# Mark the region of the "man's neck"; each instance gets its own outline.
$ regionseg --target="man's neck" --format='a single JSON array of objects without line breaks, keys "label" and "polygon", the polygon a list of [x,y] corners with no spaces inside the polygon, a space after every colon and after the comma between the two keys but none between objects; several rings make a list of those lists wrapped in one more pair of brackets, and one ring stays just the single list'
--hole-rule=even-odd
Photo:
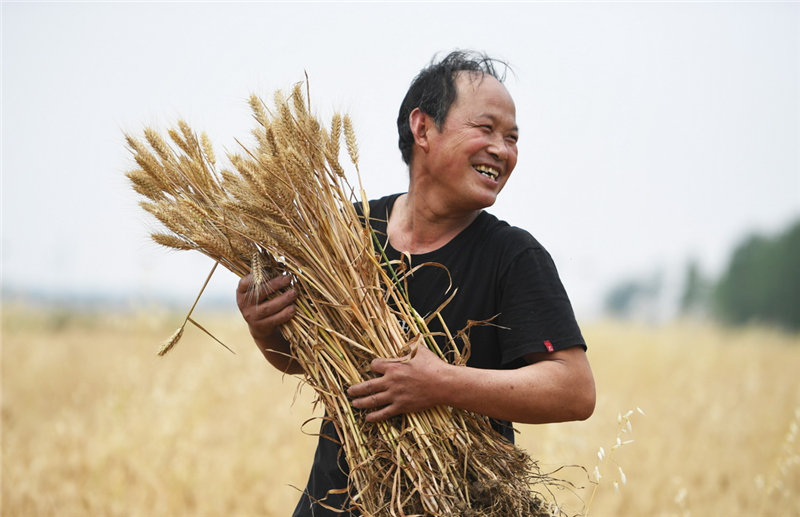
[{"label": "man's neck", "polygon": [[388,223],[387,231],[390,243],[395,250],[412,254],[421,254],[437,250],[445,245],[473,222],[480,212],[476,211],[459,214],[449,213],[417,191],[411,190],[406,194],[401,195],[396,201],[392,210]]}]

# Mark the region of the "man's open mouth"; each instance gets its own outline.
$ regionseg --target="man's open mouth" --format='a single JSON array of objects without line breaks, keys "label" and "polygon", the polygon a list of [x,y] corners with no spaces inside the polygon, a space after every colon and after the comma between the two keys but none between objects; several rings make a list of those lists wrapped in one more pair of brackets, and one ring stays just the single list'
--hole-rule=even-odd
[{"label": "man's open mouth", "polygon": [[499,171],[491,167],[484,165],[475,165],[473,168],[478,172],[494,180],[496,180],[499,175]]}]

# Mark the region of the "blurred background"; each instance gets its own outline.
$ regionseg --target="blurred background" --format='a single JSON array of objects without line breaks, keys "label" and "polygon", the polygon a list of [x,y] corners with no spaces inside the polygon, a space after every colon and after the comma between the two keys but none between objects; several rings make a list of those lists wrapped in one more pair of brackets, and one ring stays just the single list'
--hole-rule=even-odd
[{"label": "blurred background", "polygon": [[[2,3],[2,97],[3,515],[87,514],[287,515],[306,476],[314,441],[298,430],[311,413],[309,392],[292,405],[297,381],[277,377],[255,356],[234,305],[235,276],[217,271],[197,309],[238,352],[232,356],[196,332],[173,357],[157,362],[151,355],[180,322],[213,264],[198,254],[163,250],[148,239],[156,224],[142,210],[123,173],[136,166],[124,143],[124,132],[139,135],[147,125],[164,132],[180,118],[209,135],[219,157],[248,141],[252,122],[246,100],[252,92],[266,98],[309,75],[313,108],[325,119],[336,109],[351,114],[359,138],[364,186],[370,198],[404,190],[408,174],[397,150],[395,115],[412,77],[436,55],[458,48],[482,50],[511,64],[506,84],[517,104],[521,158],[492,213],[531,232],[552,254],[588,338],[600,396],[595,418],[572,427],[523,426],[522,440],[536,457],[592,468],[598,446],[615,439],[616,414],[641,405],[647,414],[638,457],[611,467],[639,470],[639,488],[618,494],[609,475],[594,502],[596,515],[787,515],[800,510],[796,444],[800,347],[800,6],[796,3],[572,3],[266,3]],[[696,468],[665,463],[666,458],[698,459],[689,427],[717,446]],[[265,491],[263,480],[272,475],[282,495]],[[34,459],[49,451],[50,463]]]}]

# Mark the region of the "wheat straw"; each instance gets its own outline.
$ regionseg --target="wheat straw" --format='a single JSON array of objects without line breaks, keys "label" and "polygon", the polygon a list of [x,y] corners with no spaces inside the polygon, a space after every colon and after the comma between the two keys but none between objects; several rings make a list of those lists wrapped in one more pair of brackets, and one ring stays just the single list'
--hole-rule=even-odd
[{"label": "wheat straw", "polygon": [[[385,423],[369,424],[350,404],[344,389],[370,377],[369,364],[375,357],[400,357],[424,345],[455,364],[464,364],[469,351],[460,354],[448,330],[448,349],[440,350],[426,326],[429,319],[442,317],[437,313],[424,320],[408,303],[403,289],[405,270],[385,258],[378,239],[356,212],[357,202],[366,216],[370,215],[365,192],[349,185],[338,157],[342,135],[353,167],[358,172],[358,150],[353,124],[348,116],[334,115],[328,131],[312,116],[299,83],[288,97],[277,91],[273,110],[253,95],[249,102],[257,123],[255,148],[242,145],[243,154],[227,156],[235,170],[217,172],[211,143],[205,135],[198,138],[185,121],[167,132],[175,148],[148,128],[145,137],[155,154],[131,135],[125,138],[140,168],[128,173],[135,190],[149,200],[141,204],[173,233],[155,232],[155,242],[175,248],[198,250],[241,277],[253,271],[256,285],[282,271],[293,276],[298,293],[296,316],[281,328],[294,356],[334,424],[350,466],[349,491],[354,507],[366,516],[549,516],[542,498],[561,482],[539,471],[536,463],[493,431],[487,418],[464,411],[444,407],[398,416]],[[168,341],[163,354],[178,341],[187,322],[197,325],[188,315],[184,324]]]}]

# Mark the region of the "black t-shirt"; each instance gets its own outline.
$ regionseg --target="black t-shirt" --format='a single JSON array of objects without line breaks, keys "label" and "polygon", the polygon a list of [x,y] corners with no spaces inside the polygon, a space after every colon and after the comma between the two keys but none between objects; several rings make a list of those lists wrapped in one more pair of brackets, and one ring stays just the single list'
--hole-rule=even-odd
[{"label": "black t-shirt", "polygon": [[[449,330],[453,334],[466,327],[470,321],[492,321],[488,324],[473,325],[469,330],[470,353],[467,366],[479,368],[510,369],[526,365],[524,358],[528,353],[553,351],[575,346],[586,347],[570,303],[550,255],[528,232],[510,225],[485,212],[481,212],[471,224],[444,246],[434,251],[410,257],[409,269],[428,263],[442,264],[446,269],[432,265],[419,267],[406,279],[410,304],[424,317],[436,310],[456,292],[440,312]],[[347,465],[340,448],[334,441],[320,437],[307,487],[294,513],[294,517],[342,516],[318,504],[311,505],[312,500],[321,500],[326,505],[341,508],[346,495],[332,494],[326,498],[327,490],[347,488]],[[390,260],[401,260],[401,254],[390,246],[386,237],[387,220],[399,193],[370,202],[370,223],[381,241]],[[510,441],[514,439],[511,423],[494,421],[492,426]],[[335,439],[336,433],[331,422],[324,422],[321,432]],[[428,326],[435,333],[443,330],[435,317]],[[444,344],[444,338],[437,338],[441,348]]]}]

